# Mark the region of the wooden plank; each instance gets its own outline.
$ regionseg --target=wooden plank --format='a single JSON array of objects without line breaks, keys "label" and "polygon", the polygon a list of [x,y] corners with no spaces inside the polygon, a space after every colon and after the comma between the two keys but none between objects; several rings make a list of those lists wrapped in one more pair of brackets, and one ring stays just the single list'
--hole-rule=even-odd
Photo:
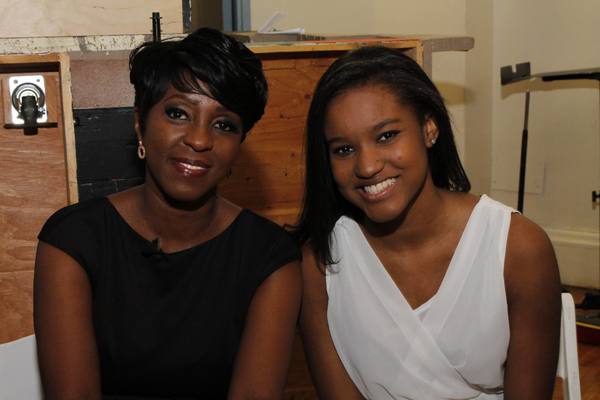
[{"label": "wooden plank", "polygon": [[[46,219],[57,209],[68,204],[68,168],[65,159],[65,144],[64,123],[68,121],[72,127],[72,119],[63,115],[63,106],[70,103],[69,94],[61,95],[66,85],[61,79],[67,65],[60,64],[66,60],[58,55],[42,55],[38,56],[16,56],[0,57],[0,82],[15,74],[39,74],[44,76],[49,113],[56,122],[54,127],[39,128],[36,135],[25,135],[22,128],[7,128],[4,124],[0,124],[0,169],[2,173],[0,186],[0,344],[32,333],[31,314],[32,281],[37,235]],[[2,90],[3,106],[8,102],[8,90]],[[6,107],[0,107],[1,113],[5,113]]]},{"label": "wooden plank", "polygon": [[33,271],[8,272],[0,272],[0,344],[15,340],[33,333]]},{"label": "wooden plank", "polygon": [[392,38],[386,39],[368,39],[363,39],[341,40],[342,39],[330,40],[309,41],[278,43],[248,43],[247,45],[254,53],[258,54],[295,53],[334,51],[349,51],[361,47],[372,45],[382,45],[388,47],[410,49],[421,45],[421,41],[417,39]]},{"label": "wooden plank", "polygon": [[67,54],[59,53],[60,65],[60,96],[61,108],[66,111],[61,113],[64,138],[64,150],[66,166],[67,182],[67,193],[68,201],[71,205],[79,200],[78,192],[76,150],[73,115],[71,110],[73,110],[71,88],[71,80],[69,58]]},{"label": "wooden plank", "polygon": [[[32,269],[37,233],[48,216],[59,206],[67,204],[66,166],[64,159],[64,143],[61,118],[54,128],[38,128],[38,135],[24,135],[23,129],[0,129],[0,169],[2,173],[0,196],[0,223],[2,227],[0,234],[0,272]],[[59,106],[59,72],[47,72],[41,74],[45,77],[47,99],[49,108]]]},{"label": "wooden plank", "polygon": [[234,167],[232,176],[222,183],[220,192],[235,203],[250,209],[281,224],[292,224],[296,222],[303,193],[304,157],[303,153],[305,120],[313,90],[318,80],[329,64],[336,59],[330,56],[324,57],[317,54],[310,57],[300,57],[293,60],[263,59],[265,74],[269,83],[270,93],[265,115],[249,135],[242,147],[241,153]]},{"label": "wooden plank", "polygon": [[108,35],[139,34],[150,34],[152,30],[151,16],[153,12],[160,12],[162,31],[166,33],[183,33],[183,13],[181,0],[56,0],[50,1],[28,0],[3,0],[0,18],[0,37],[4,38]]}]

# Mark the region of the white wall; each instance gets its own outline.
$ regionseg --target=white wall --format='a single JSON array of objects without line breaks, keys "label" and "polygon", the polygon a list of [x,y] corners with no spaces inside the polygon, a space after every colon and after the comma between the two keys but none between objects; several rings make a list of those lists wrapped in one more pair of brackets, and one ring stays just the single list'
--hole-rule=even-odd
[{"label": "white wall", "polygon": [[[531,96],[527,182],[524,213],[547,230],[555,245],[564,282],[583,286],[600,287],[598,248],[599,210],[592,208],[591,191],[600,189],[600,126],[599,89],[597,81],[571,81],[558,84],[534,84]],[[600,67],[600,48],[598,42],[600,35],[600,3],[595,0],[577,0],[568,2],[561,0],[504,0],[493,2],[492,47],[493,51],[492,146],[492,166],[491,195],[497,199],[515,207],[521,132],[523,127],[524,93],[527,84],[500,89],[499,72],[500,66],[531,61],[532,73],[571,69]]]}]

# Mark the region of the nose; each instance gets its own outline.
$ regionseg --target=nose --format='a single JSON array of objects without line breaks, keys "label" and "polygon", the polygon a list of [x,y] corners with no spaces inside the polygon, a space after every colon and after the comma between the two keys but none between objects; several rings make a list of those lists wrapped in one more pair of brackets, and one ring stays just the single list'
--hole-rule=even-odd
[{"label": "nose", "polygon": [[373,148],[363,148],[358,151],[356,159],[355,168],[355,173],[357,177],[362,178],[370,178],[378,174],[384,167],[385,163],[377,150]]},{"label": "nose", "polygon": [[213,146],[213,138],[210,129],[200,124],[194,124],[189,126],[183,138],[183,143],[190,147],[195,151],[199,152],[212,150]]}]

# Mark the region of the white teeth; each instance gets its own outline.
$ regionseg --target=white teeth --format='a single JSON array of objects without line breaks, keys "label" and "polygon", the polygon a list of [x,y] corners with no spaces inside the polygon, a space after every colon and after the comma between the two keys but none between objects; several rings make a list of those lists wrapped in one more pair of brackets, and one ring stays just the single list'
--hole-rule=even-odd
[{"label": "white teeth", "polygon": [[369,194],[374,195],[379,193],[383,191],[391,186],[396,182],[396,178],[390,178],[385,180],[374,185],[366,186],[364,186],[364,190]]},{"label": "white teeth", "polygon": [[197,171],[207,169],[201,166],[194,165],[186,163],[182,163],[183,166],[188,169]]}]

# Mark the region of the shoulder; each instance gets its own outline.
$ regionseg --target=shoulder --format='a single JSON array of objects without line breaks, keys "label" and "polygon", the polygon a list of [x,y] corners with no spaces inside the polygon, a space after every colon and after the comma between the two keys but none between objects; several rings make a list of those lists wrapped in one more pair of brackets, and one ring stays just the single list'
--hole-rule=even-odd
[{"label": "shoulder", "polygon": [[40,234],[40,238],[53,234],[56,230],[74,228],[84,228],[85,224],[90,224],[94,225],[95,221],[104,214],[104,212],[110,205],[107,199],[103,197],[88,200],[67,206],[60,209],[50,216],[42,228]]},{"label": "shoulder", "polygon": [[234,227],[232,239],[236,242],[241,251],[247,255],[247,261],[252,264],[252,270],[256,272],[261,280],[277,270],[281,267],[293,262],[297,262],[301,257],[299,246],[289,233],[282,227],[273,222],[244,208],[234,222]]},{"label": "shoulder", "polygon": [[557,263],[553,247],[549,238],[542,228],[521,214],[513,213],[511,217],[506,249],[505,268],[505,279],[508,293],[521,289],[532,288],[551,284],[556,285],[559,279]]},{"label": "shoulder", "polygon": [[283,243],[291,246],[298,247],[291,234],[278,224],[247,209],[243,209],[237,219],[238,230],[239,229],[255,242],[267,244],[279,243]]},{"label": "shoulder", "polygon": [[532,221],[520,214],[512,212],[507,243],[507,257],[510,257],[511,262],[535,261],[542,257],[554,256],[553,248],[550,240],[544,230]]},{"label": "shoulder", "polygon": [[93,269],[100,257],[105,241],[106,212],[110,210],[111,205],[106,198],[97,198],[65,207],[54,213],[44,225],[38,236],[39,240],[63,252],[72,258],[89,273],[92,273]]}]

